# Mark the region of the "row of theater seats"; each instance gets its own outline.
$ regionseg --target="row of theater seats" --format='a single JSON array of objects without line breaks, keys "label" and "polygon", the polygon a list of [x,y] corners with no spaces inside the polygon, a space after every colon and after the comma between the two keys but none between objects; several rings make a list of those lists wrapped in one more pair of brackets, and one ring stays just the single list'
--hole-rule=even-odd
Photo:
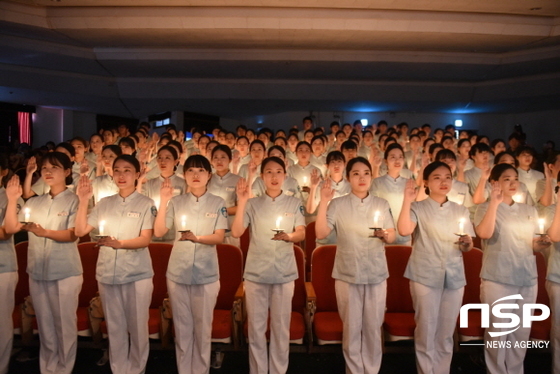
[{"label": "row of theater seats", "polygon": [[[338,313],[334,287],[334,280],[331,276],[337,246],[328,245],[308,250],[307,256],[311,257],[310,278],[306,273],[306,255],[300,246],[294,245],[294,252],[300,276],[295,282],[290,329],[290,343],[301,345],[310,352],[329,344],[340,344],[342,340],[342,323]],[[243,249],[227,244],[217,245],[220,272],[221,286],[214,314],[212,337],[214,343],[229,344],[233,350],[246,343],[247,327],[243,304],[242,272],[247,251],[242,242]],[[386,253],[390,276],[387,281],[387,306],[383,328],[385,341],[412,340],[415,327],[414,314],[408,281],[403,275],[411,250],[411,246],[387,246]],[[165,275],[172,244],[152,243],[149,248],[154,270],[154,288],[150,310],[149,332],[151,338],[160,339],[164,347],[169,345],[173,339],[172,314],[168,305]],[[84,270],[84,281],[79,298],[78,321],[79,336],[90,336],[98,342],[106,333],[105,323],[93,313],[89,303],[96,298],[97,288],[95,273],[98,250],[93,242],[82,242],[78,246]],[[15,334],[22,334],[23,343],[29,342],[37,328],[30,306],[26,306],[25,299],[29,292],[27,275],[25,271],[27,258],[27,241],[16,244],[19,269],[19,282],[16,289],[16,305],[14,316]],[[475,248],[463,255],[467,280],[463,303],[479,303],[480,280],[479,275],[482,262],[482,250]],[[483,339],[479,310],[470,310],[469,315],[469,328],[458,328],[458,342]],[[539,276],[539,289],[537,303],[549,305],[545,287],[546,264],[543,255],[538,253],[536,257]],[[550,319],[532,324],[531,339],[549,340]]]}]

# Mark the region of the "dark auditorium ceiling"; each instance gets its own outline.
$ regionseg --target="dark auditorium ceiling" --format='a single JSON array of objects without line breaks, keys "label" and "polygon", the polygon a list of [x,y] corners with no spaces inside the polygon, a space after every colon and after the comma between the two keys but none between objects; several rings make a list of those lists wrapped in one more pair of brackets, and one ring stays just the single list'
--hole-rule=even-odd
[{"label": "dark auditorium ceiling", "polygon": [[50,106],[105,114],[140,117],[168,110],[185,110],[234,118],[291,111],[399,111],[467,113],[476,112],[519,112],[560,108],[560,0],[392,0],[47,0],[0,1],[0,101]]}]

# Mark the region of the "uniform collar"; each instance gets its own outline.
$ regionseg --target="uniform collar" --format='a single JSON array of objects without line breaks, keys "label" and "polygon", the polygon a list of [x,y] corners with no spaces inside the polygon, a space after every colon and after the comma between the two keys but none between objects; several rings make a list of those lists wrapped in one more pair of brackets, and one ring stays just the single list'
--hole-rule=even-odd
[{"label": "uniform collar", "polygon": [[67,188],[55,196],[54,197],[48,192],[47,194],[51,200],[57,199],[62,196],[64,196],[69,193],[73,193]]},{"label": "uniform collar", "polygon": [[206,191],[202,196],[198,197],[189,192],[187,195],[188,198],[190,202],[196,203],[197,202],[203,202],[206,200],[207,200],[209,194],[207,189]]},{"label": "uniform collar", "polygon": [[267,202],[276,202],[280,201],[286,196],[283,190],[282,190],[281,194],[278,196],[274,198],[270,197],[266,192],[263,194],[264,197]]},{"label": "uniform collar", "polygon": [[221,179],[219,180],[224,180],[228,178],[229,178],[230,174],[231,176],[231,171],[228,171],[225,175],[220,177],[219,175],[215,173],[213,176],[214,177]]},{"label": "uniform collar", "polygon": [[429,196],[428,197],[426,200],[427,200],[429,205],[436,208],[442,208],[447,207],[451,204],[449,204],[449,199],[446,198],[446,201],[442,204],[441,204],[433,199]]},{"label": "uniform collar", "polygon": [[119,201],[124,202],[122,203],[127,203],[133,200],[139,193],[135,190],[133,193],[128,196],[124,198],[117,193],[116,196],[118,197]]},{"label": "uniform collar", "polygon": [[372,194],[368,192],[368,195],[364,198],[363,199],[357,196],[352,192],[349,193],[352,203],[356,203],[360,204],[368,202],[372,200],[373,198]]}]

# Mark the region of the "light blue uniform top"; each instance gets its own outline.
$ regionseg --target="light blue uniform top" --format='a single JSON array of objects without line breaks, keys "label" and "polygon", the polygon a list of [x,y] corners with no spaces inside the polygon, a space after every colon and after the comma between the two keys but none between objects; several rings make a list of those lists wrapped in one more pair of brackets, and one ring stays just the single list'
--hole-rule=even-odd
[{"label": "light blue uniform top", "polygon": [[[42,281],[58,280],[82,274],[82,266],[76,242],[58,242],[47,238],[39,237],[29,231],[28,260],[27,272],[32,279]],[[30,209],[30,222],[36,223],[49,230],[66,230],[75,227],[75,219],[78,206],[78,197],[72,192],[67,189],[53,197],[48,193],[30,198],[19,212],[19,220],[24,221],[26,208]]]},{"label": "light blue uniform top", "polygon": [[[526,204],[516,203],[509,205],[502,203],[498,206],[494,233],[491,238],[481,242],[484,252],[481,278],[500,283],[517,286],[532,286],[537,284],[537,277],[536,262],[532,247],[533,239],[538,232],[538,215],[535,208]],[[489,202],[478,205],[474,219],[475,226],[481,223],[488,208]]]},{"label": "light blue uniform top", "polygon": [[[161,208],[160,207],[160,196],[161,186],[164,181],[164,179],[161,175],[157,177],[149,180],[142,186],[142,194],[147,196],[153,200],[157,209]],[[174,174],[169,178],[173,189],[173,196],[178,196],[185,193],[187,188],[185,180],[181,178],[175,174]],[[170,230],[167,234],[160,238],[154,237],[154,241],[172,241],[175,239],[175,235],[174,230]]]},{"label": "light blue uniform top", "polygon": [[467,207],[448,201],[441,205],[429,197],[425,200],[412,203],[410,219],[417,224],[414,233],[415,240],[413,246],[413,250],[408,262],[404,275],[406,278],[430,287],[437,288],[457,289],[465,286],[466,282],[462,254],[457,243],[459,237],[454,234],[459,232],[459,221],[463,219],[464,233],[471,236],[475,236],[473,226],[469,218],[469,213]]},{"label": "light blue uniform top", "polygon": [[[105,220],[104,234],[113,237],[118,240],[127,240],[139,237],[142,230],[152,229],[157,210],[152,199],[151,199],[135,191],[125,199],[118,194],[104,198],[96,205],[88,217],[88,224],[98,229],[100,221]],[[96,279],[100,282],[106,284],[125,284],[152,277],[153,273],[151,259],[148,247],[131,250],[121,249],[115,249],[101,245],[97,262]]]},{"label": "light blue uniform top", "polygon": [[107,174],[97,177],[92,181],[92,185],[94,198],[96,205],[102,198],[114,195],[118,193],[119,189],[114,180],[110,175]]},{"label": "light blue uniform top", "polygon": [[244,215],[244,227],[250,226],[250,241],[244,274],[245,279],[256,283],[278,284],[290,282],[298,278],[298,273],[293,250],[293,243],[281,241],[271,240],[275,234],[272,230],[276,228],[276,219],[281,216],[280,228],[291,234],[297,226],[305,226],[304,210],[299,199],[282,194],[274,199],[266,195],[249,199],[247,203]]},{"label": "light blue uniform top", "polygon": [[[547,280],[555,282],[560,284],[560,242],[554,242],[550,250],[550,255],[548,259]],[[548,230],[548,228],[552,222],[555,214],[556,204],[546,207],[544,211],[544,215],[545,221],[548,227],[544,228]]]},{"label": "light blue uniform top", "polygon": [[382,282],[389,276],[386,259],[384,242],[377,238],[368,237],[374,232],[369,228],[373,227],[375,213],[379,211],[380,215],[379,228],[388,229],[395,228],[388,202],[383,199],[369,194],[366,198],[362,199],[351,193],[344,196],[333,199],[328,206],[327,215],[328,228],[336,230],[337,238],[337,248],[332,277],[353,284],[376,284]]},{"label": "light blue uniform top", "polygon": [[[404,197],[404,192],[408,179],[401,176],[397,177],[396,179],[387,174],[385,175],[374,179],[370,188],[370,193],[378,197],[385,199],[389,204],[392,214],[392,216],[398,219],[401,210]],[[397,233],[395,244],[401,244],[411,242],[411,236],[406,236],[404,237]],[[401,169],[404,170],[409,170],[407,169]]]},{"label": "light blue uniform top", "polygon": [[[190,193],[172,198],[168,205],[166,215],[166,227],[171,230],[175,227],[181,228],[183,215],[185,217],[186,229],[190,230],[194,235],[199,236],[212,235],[216,230],[228,228],[227,217],[227,209],[222,198],[207,192],[202,196],[198,198]],[[219,280],[219,271],[217,254],[215,245],[210,245],[188,241],[179,241],[180,233],[175,230],[176,237],[171,254],[166,275],[168,279],[180,284],[207,284]]]},{"label": "light blue uniform top", "polygon": [[[0,273],[13,272],[18,270],[16,255],[14,244],[13,235],[10,239],[6,240],[0,240]],[[7,204],[7,199],[6,192],[4,187],[0,187],[0,225],[3,227]],[[23,200],[20,198],[17,205],[17,211],[19,212],[24,204]]]},{"label": "light blue uniform top", "polygon": [[[207,186],[207,191],[212,194],[221,197],[225,202],[225,207],[228,208],[233,207],[237,205],[237,200],[236,189],[238,181],[241,177],[230,172],[221,177],[214,173]],[[228,215],[228,229],[230,228],[236,215]],[[230,236],[231,234],[229,231],[225,236]]]}]

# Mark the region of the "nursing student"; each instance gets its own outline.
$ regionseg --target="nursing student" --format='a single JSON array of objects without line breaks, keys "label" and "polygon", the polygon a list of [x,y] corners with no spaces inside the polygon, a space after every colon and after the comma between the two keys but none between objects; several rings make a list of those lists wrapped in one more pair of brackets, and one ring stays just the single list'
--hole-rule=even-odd
[{"label": "nursing student", "polygon": [[94,192],[89,180],[83,176],[80,180],[77,191],[79,206],[76,219],[76,235],[81,236],[88,234],[95,228],[102,236],[97,242],[100,247],[96,271],[96,275],[108,332],[110,365],[113,373],[139,374],[144,373],[149,353],[149,334],[148,330],[149,310],[153,288],[153,272],[148,246],[153,234],[153,224],[157,211],[152,199],[137,192],[136,187],[140,173],[140,163],[134,156],[123,154],[115,159],[113,166],[113,177],[119,189],[117,194],[101,199],[88,216],[87,212],[88,202]]},{"label": "nursing student", "polygon": [[[403,147],[397,144],[390,144],[384,152],[384,161],[387,166],[387,174],[373,179],[370,190],[371,194],[386,200],[389,204],[394,217],[399,217],[402,205],[406,183],[409,179],[402,176],[402,172],[405,162]],[[406,245],[410,245],[411,241],[411,236],[402,236],[397,233],[395,244]],[[377,168],[381,165],[377,162]]]},{"label": "nursing student", "polygon": [[[287,372],[289,357],[289,333],[292,299],[294,291],[294,282],[299,276],[293,249],[293,243],[305,240],[305,220],[301,200],[282,193],[282,185],[286,175],[284,162],[276,157],[270,157],[262,161],[261,175],[266,187],[265,195],[249,199],[251,184],[244,179],[240,180],[237,187],[238,210],[232,228],[232,235],[239,238],[250,225],[250,241],[244,273],[244,282],[249,334],[249,361],[251,374],[281,374]],[[266,335],[269,312],[270,310],[270,345],[268,353]],[[283,231],[274,232],[277,227]]]},{"label": "nursing student", "polygon": [[40,339],[40,347],[39,364],[41,373],[71,373],[76,359],[77,339],[77,317],[78,297],[83,282],[81,262],[76,243],[75,223],[78,200],[76,195],[66,188],[71,178],[72,162],[68,156],[59,152],[52,152],[43,156],[38,166],[44,183],[49,188],[49,192],[28,200],[18,214],[17,207],[22,191],[18,177],[14,176],[7,185],[6,192],[8,200],[5,221],[5,232],[12,235],[22,229],[29,232],[28,261],[29,287],[38,323]]},{"label": "nursing student", "polygon": [[119,189],[113,178],[113,164],[115,159],[122,154],[121,148],[116,145],[107,145],[102,148],[101,156],[102,164],[97,166],[104,168],[104,173],[93,179],[92,183],[94,204],[96,204],[103,198],[118,193]]},{"label": "nursing student", "polygon": [[164,236],[173,230],[175,237],[166,275],[169,295],[173,312],[173,321],[175,332],[176,362],[180,374],[202,374],[210,372],[211,341],[213,312],[220,287],[218,259],[216,245],[223,242],[226,229],[228,228],[227,209],[223,199],[208,192],[207,185],[212,176],[211,165],[207,158],[201,155],[193,155],[188,158],[184,166],[184,175],[190,192],[174,197],[174,187],[170,179],[166,178],[162,183],[160,193],[161,204],[155,221],[154,230],[156,237]]},{"label": "nursing student", "polygon": [[[548,262],[546,287],[550,301],[552,326],[551,331],[552,353],[552,358],[553,362],[552,369],[552,374],[560,374],[560,204],[556,203],[544,209],[546,223],[550,226],[547,231],[550,238],[554,243],[549,255]],[[560,183],[557,183],[555,194],[556,193],[557,202],[560,195]]]},{"label": "nursing student", "polygon": [[402,209],[398,221],[398,229],[402,236],[414,234],[413,250],[407,265],[404,276],[410,280],[410,288],[415,314],[416,327],[414,336],[417,370],[419,374],[428,374],[449,373],[453,352],[453,337],[461,305],[466,281],[462,253],[473,248],[472,238],[475,234],[469,218],[469,213],[467,208],[449,200],[447,196],[453,185],[452,170],[445,162],[437,161],[428,165],[423,172],[423,180],[428,198],[415,203],[418,192],[416,183],[412,180],[407,181]]},{"label": "nursing student", "polygon": [[[316,222],[316,235],[318,239],[324,239],[335,229],[337,236],[337,249],[332,276],[335,280],[335,289],[339,313],[343,323],[343,352],[346,364],[346,373],[377,373],[381,367],[382,351],[381,326],[383,322],[386,302],[386,280],[389,276],[385,254],[385,245],[394,242],[396,235],[393,220],[388,202],[381,198],[373,196],[369,191],[372,180],[372,167],[365,158],[357,157],[348,162],[346,168],[346,176],[351,186],[351,193],[333,200],[335,192],[329,183],[323,184]],[[379,226],[372,235],[374,225]]]},{"label": "nursing student", "polygon": [[[237,204],[236,187],[240,177],[232,173],[229,168],[232,158],[232,150],[226,145],[218,145],[212,150],[211,157],[211,162],[215,172],[210,179],[207,188],[209,193],[220,197],[224,199],[228,217],[228,229],[231,227],[237,211]],[[231,231],[227,230],[223,243],[235,245],[240,248],[240,239],[231,237]]]},{"label": "nursing student", "polygon": [[[13,331],[13,325],[12,314],[15,302],[14,298],[15,288],[18,281],[17,262],[16,254],[12,235],[7,233],[4,225],[4,221],[8,200],[4,186],[0,184],[0,300],[3,300],[0,304],[0,374],[7,374],[10,360],[14,332]],[[9,169],[9,161],[6,155],[0,154],[0,180],[2,180],[8,175]],[[16,211],[19,212],[24,203],[21,198],[16,202]]]},{"label": "nursing student", "polygon": [[[160,197],[160,193],[161,187],[165,181],[168,181],[171,185],[173,189],[173,196],[177,196],[182,194],[186,191],[187,187],[184,179],[175,174],[179,163],[179,155],[176,149],[169,145],[167,145],[162,147],[158,150],[156,158],[157,164],[160,174],[158,177],[148,180],[146,183],[142,184],[140,178],[136,189],[153,200],[157,209],[161,208]],[[162,237],[155,235],[154,240],[159,241],[172,242],[175,238],[175,232],[173,230]]]},{"label": "nursing student", "polygon": [[[506,301],[518,304],[520,308],[509,311],[522,318],[523,304],[535,303],[537,294],[537,278],[536,261],[533,252],[546,249],[551,243],[547,236],[538,236],[538,213],[534,207],[514,201],[513,196],[517,193],[519,185],[518,172],[514,166],[507,164],[498,164],[493,167],[489,179],[492,185],[490,200],[478,206],[474,221],[476,233],[483,241],[482,245],[484,252],[481,274],[481,302],[491,305],[499,299],[507,296],[520,294],[523,299]],[[493,327],[493,323],[504,321],[490,315],[490,327],[485,330],[485,359],[488,372],[493,374],[500,373],[523,373],[523,364],[526,348],[513,346],[515,342],[529,340],[530,328],[519,327],[516,331],[503,336],[491,337],[489,332],[498,332],[507,330]],[[490,342],[511,342],[511,349],[488,348]]]},{"label": "nursing student", "polygon": [[[296,179],[289,176],[286,176],[282,185],[282,192],[287,195],[302,199],[301,190],[298,183]],[[251,189],[252,197],[257,197],[261,196],[265,194],[266,188],[265,184],[262,178],[258,176],[253,183]],[[285,150],[281,147],[276,145],[269,148],[267,152],[267,157],[279,157],[286,165],[290,162],[286,157]]]}]

